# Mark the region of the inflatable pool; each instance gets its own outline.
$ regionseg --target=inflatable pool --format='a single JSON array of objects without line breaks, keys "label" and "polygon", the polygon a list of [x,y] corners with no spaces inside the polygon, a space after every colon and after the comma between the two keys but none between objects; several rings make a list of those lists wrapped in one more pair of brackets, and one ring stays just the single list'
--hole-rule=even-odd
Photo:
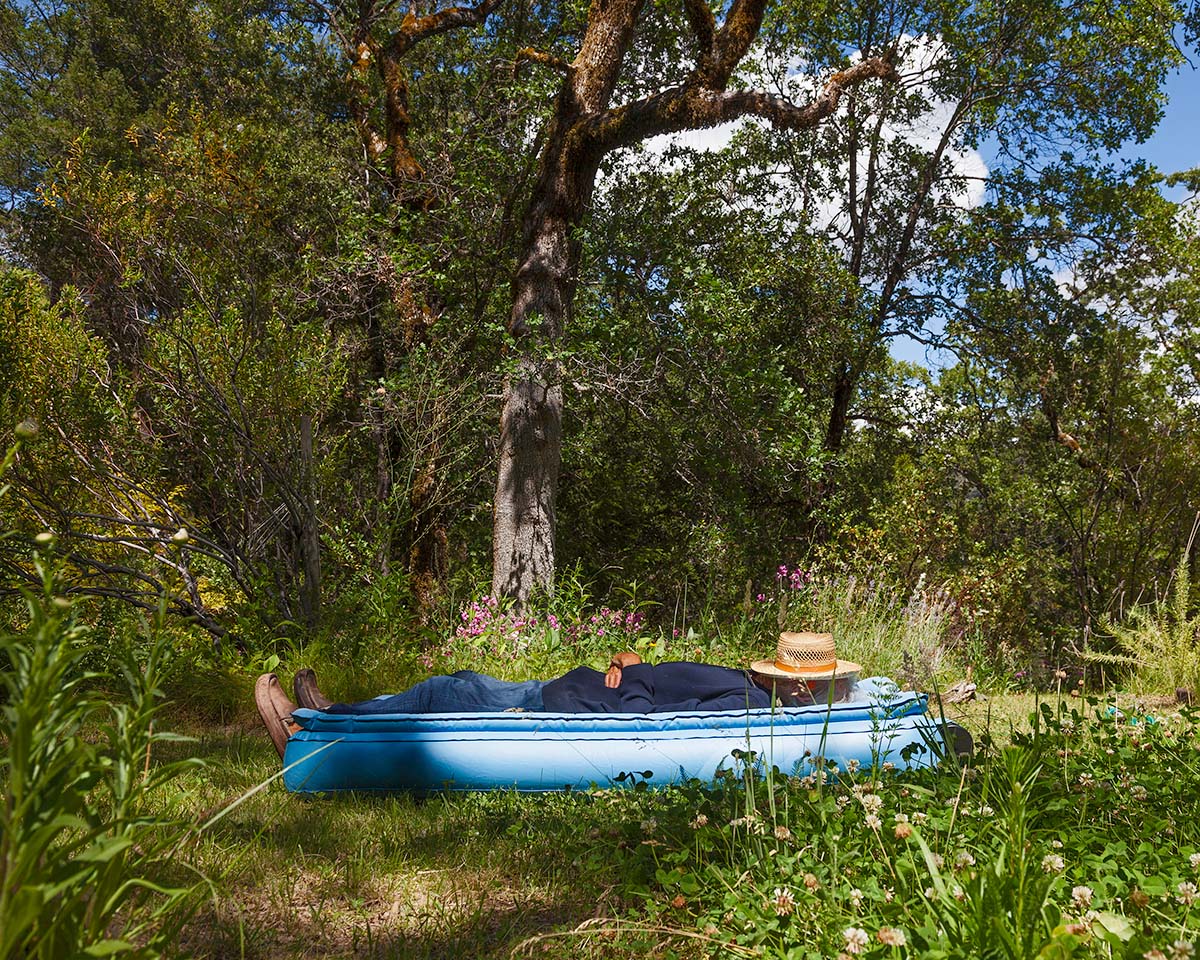
[{"label": "inflatable pool", "polygon": [[843,769],[851,759],[864,766],[888,761],[898,768],[931,766],[944,754],[943,739],[920,694],[902,693],[886,699],[797,708],[641,714],[487,713],[336,715],[300,708],[293,716],[302,728],[289,739],[284,757],[284,782],[287,790],[300,793],[413,791],[422,792],[506,789],[535,792],[627,785],[640,781],[659,787],[693,778],[707,781],[736,763],[734,751],[752,751],[757,765],[773,765],[789,776],[810,772],[815,757],[825,757]]}]

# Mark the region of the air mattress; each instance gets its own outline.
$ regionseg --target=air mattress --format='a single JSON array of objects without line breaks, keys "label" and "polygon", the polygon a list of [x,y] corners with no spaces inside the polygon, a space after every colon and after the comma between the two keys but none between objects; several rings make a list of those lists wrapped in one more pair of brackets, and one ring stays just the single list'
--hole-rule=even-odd
[{"label": "air mattress", "polygon": [[335,715],[300,708],[294,716],[301,728],[288,742],[284,758],[285,788],[299,793],[412,791],[423,792],[506,789],[535,792],[628,785],[641,781],[657,787],[693,778],[707,781],[737,763],[734,751],[751,752],[758,767],[775,766],[785,774],[802,776],[814,769],[814,758],[823,757],[844,769],[851,759],[864,766],[888,761],[899,768],[934,765],[943,753],[942,738],[922,695],[900,694],[887,700],[798,708],[644,714],[478,713]]}]

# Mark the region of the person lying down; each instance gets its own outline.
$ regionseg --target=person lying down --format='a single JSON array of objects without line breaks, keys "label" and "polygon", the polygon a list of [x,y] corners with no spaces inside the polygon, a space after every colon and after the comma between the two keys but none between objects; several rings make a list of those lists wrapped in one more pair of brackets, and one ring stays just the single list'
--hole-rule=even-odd
[{"label": "person lying down", "polygon": [[648,664],[631,650],[615,654],[604,672],[583,665],[551,680],[506,681],[470,670],[428,678],[401,692],[352,703],[333,702],[320,691],[313,670],[299,670],[293,681],[294,702],[287,696],[275,674],[264,674],[257,680],[255,694],[257,708],[281,757],[288,738],[300,727],[292,718],[297,706],[342,715],[501,712],[606,713],[646,714],[683,711],[722,711],[834,703],[852,699],[862,668],[855,663],[838,659],[831,633],[780,633],[775,659],[754,661],[746,670],[687,661]]}]

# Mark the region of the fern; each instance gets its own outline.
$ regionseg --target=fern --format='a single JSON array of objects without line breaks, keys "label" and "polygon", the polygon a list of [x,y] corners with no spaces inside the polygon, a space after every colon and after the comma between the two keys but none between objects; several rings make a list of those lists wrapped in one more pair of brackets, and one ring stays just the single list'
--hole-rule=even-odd
[{"label": "fern", "polygon": [[1087,652],[1084,658],[1096,662],[1117,664],[1131,667],[1139,685],[1147,690],[1172,692],[1180,687],[1200,692],[1200,650],[1197,640],[1200,635],[1200,612],[1189,618],[1191,587],[1186,551],[1175,569],[1172,591],[1168,599],[1135,606],[1124,623],[1102,620],[1103,629],[1117,641],[1120,652]]}]

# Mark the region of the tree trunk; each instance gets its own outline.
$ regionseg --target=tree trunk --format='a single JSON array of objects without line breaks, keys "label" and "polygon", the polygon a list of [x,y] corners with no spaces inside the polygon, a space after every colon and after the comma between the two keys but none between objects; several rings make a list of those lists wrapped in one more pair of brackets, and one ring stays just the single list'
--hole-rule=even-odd
[{"label": "tree trunk", "polygon": [[767,0],[733,0],[719,29],[704,0],[684,0],[685,14],[699,49],[695,68],[684,83],[614,108],[610,103],[644,0],[592,0],[580,51],[570,64],[548,55],[522,50],[521,57],[564,71],[565,75],[548,129],[537,181],[524,222],[522,259],[514,281],[509,330],[519,351],[517,367],[505,386],[494,515],[493,592],[524,605],[534,592],[552,590],[555,564],[555,503],[560,462],[563,396],[560,371],[554,353],[570,313],[580,259],[578,231],[591,201],[600,160],[609,152],[659,134],[708,127],[749,114],[762,116],[781,129],[805,129],[833,113],[844,88],[871,77],[895,77],[894,66],[883,60],[866,60],[833,75],[819,95],[803,108],[763,91],[725,88],[759,31]]}]

